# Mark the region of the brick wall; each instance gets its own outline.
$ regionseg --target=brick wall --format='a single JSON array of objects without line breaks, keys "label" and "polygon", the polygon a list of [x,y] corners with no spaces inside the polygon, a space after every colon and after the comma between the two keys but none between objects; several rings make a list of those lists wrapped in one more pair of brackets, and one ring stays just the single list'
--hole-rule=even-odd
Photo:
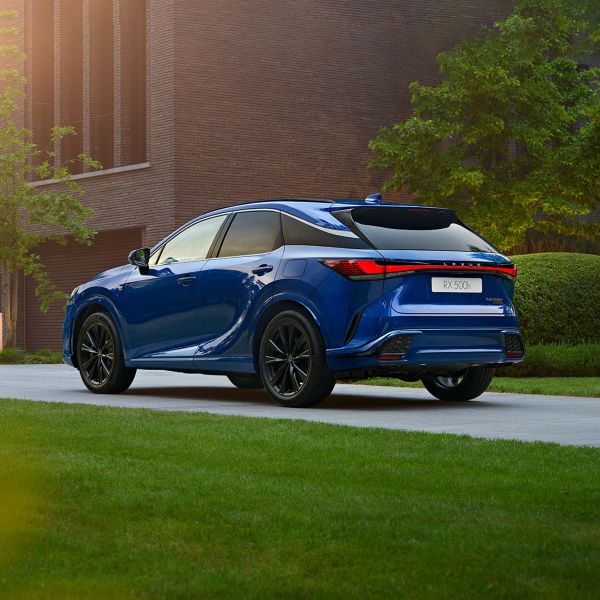
[{"label": "brick wall", "polygon": [[266,197],[363,197],[381,188],[382,176],[367,169],[371,156],[367,144],[380,128],[410,115],[408,84],[417,79],[430,84],[437,81],[436,54],[453,46],[458,40],[508,13],[512,3],[505,0],[493,0],[483,3],[476,0],[365,0],[349,2],[345,0],[248,0],[242,3],[232,0],[182,0],[176,4],[176,221],[182,222],[205,209],[247,199]]},{"label": "brick wall", "polygon": [[[123,38],[129,32],[121,18],[125,0],[105,0],[112,3],[114,45],[113,134],[114,166],[127,168],[80,179],[85,190],[84,203],[95,210],[90,226],[99,231],[94,253],[105,260],[110,236],[125,228],[139,231],[139,244],[151,245],[189,218],[209,209],[248,199],[289,196],[312,197],[361,197],[380,189],[383,177],[366,169],[371,157],[367,144],[379,129],[409,115],[408,83],[417,79],[430,84],[437,80],[435,55],[481,27],[509,13],[513,0],[446,0],[244,0],[146,0],[146,164],[128,170],[127,137],[130,125],[123,111],[130,96],[128,62],[122,58]],[[40,347],[58,339],[62,317],[56,312],[39,317],[28,283],[24,322],[37,325],[20,333],[29,347]],[[84,23],[82,30],[83,75],[82,116],[83,149],[90,150],[91,119],[98,112],[86,69],[95,43]],[[66,273],[60,284],[68,290],[81,281],[68,268],[69,256],[46,246],[43,259],[58,273]],[[57,55],[54,62],[55,122],[63,124],[61,108],[69,92],[60,83],[65,81],[64,56]],[[60,13],[71,0],[47,0],[55,5],[54,34],[57,41],[63,33]],[[33,0],[0,0],[0,6],[21,6],[23,16],[31,13]],[[32,47],[30,22],[23,20],[24,47],[30,52]],[[94,0],[83,0],[82,15],[91,14]],[[135,246],[128,237],[116,253],[125,260],[125,246]]]},{"label": "brick wall", "polygon": [[[44,264],[51,279],[56,286],[66,293],[70,293],[74,286],[88,280],[96,274],[107,269],[126,263],[129,250],[140,247],[143,234],[141,229],[128,228],[99,233],[93,248],[72,243],[65,246],[58,246],[53,243],[47,243],[40,247],[40,255],[44,257]],[[23,312],[21,321],[23,338],[22,345],[31,351],[47,348],[61,349],[62,341],[62,324],[64,317],[64,303],[55,302],[47,313],[41,313],[39,301],[35,294],[35,282],[28,280],[25,285]]]}]

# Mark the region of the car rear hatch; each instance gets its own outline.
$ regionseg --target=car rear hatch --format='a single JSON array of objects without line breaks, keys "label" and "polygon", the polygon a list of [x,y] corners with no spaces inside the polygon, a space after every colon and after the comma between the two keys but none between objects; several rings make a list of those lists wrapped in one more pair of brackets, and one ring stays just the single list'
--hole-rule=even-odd
[{"label": "car rear hatch", "polygon": [[394,311],[403,315],[495,315],[514,314],[512,300],[516,267],[494,247],[463,224],[452,210],[429,207],[375,205],[331,210],[335,216],[382,255],[380,265],[385,271],[383,292]]}]

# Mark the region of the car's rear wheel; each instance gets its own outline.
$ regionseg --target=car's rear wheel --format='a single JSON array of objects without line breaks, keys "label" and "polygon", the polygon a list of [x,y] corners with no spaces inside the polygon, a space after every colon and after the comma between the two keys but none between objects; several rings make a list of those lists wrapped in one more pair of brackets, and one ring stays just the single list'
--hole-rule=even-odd
[{"label": "car's rear wheel", "polygon": [[231,383],[235,386],[241,389],[258,389],[263,388],[263,385],[259,375],[245,375],[231,374],[227,376]]},{"label": "car's rear wheel", "polygon": [[261,376],[265,389],[273,400],[286,407],[309,407],[318,404],[330,394],[336,381],[327,366],[324,340],[319,330],[313,321],[299,311],[287,310],[275,316],[265,329],[261,339],[259,354],[259,364]]},{"label": "car's rear wheel", "polygon": [[77,354],[78,368],[82,379],[87,388],[94,393],[103,393],[112,394],[122,392],[129,388],[136,374],[136,369],[126,367],[124,361],[121,341],[112,319],[106,313],[98,312],[87,317],[80,330],[77,340]]},{"label": "car's rear wheel", "polygon": [[491,367],[472,367],[465,370],[445,375],[434,375],[423,377],[422,381],[425,387],[432,395],[441,400],[454,401],[467,401],[475,398],[482,394],[488,387],[494,375],[495,369]]}]

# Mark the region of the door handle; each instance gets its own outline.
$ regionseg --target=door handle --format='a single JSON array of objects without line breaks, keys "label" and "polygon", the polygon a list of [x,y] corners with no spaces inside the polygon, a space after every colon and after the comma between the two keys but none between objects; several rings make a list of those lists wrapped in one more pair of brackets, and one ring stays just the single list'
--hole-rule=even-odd
[{"label": "door handle", "polygon": [[262,275],[266,273],[270,272],[274,269],[272,265],[262,264],[257,268],[252,270],[252,273],[258,275]]},{"label": "door handle", "polygon": [[192,284],[196,279],[196,277],[194,276],[182,276],[177,279],[177,281],[178,285],[183,286],[188,286]]}]

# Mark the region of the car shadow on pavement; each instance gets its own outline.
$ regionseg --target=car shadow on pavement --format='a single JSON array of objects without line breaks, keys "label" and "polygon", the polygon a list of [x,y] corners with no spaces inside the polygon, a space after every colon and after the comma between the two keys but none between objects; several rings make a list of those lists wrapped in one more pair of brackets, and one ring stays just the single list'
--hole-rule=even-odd
[{"label": "car shadow on pavement", "polygon": [[[416,397],[412,398],[388,396],[378,393],[354,394],[338,393],[334,390],[331,396],[314,409],[321,410],[362,410],[366,411],[414,409],[425,410],[480,408],[492,407],[497,408],[501,403],[478,400],[473,402],[444,402],[431,397],[427,398]],[[267,407],[276,406],[263,390],[246,390],[229,387],[194,387],[165,388],[155,387],[132,387],[122,395],[129,396],[142,396],[165,399],[190,400],[235,403],[252,403]]]}]

